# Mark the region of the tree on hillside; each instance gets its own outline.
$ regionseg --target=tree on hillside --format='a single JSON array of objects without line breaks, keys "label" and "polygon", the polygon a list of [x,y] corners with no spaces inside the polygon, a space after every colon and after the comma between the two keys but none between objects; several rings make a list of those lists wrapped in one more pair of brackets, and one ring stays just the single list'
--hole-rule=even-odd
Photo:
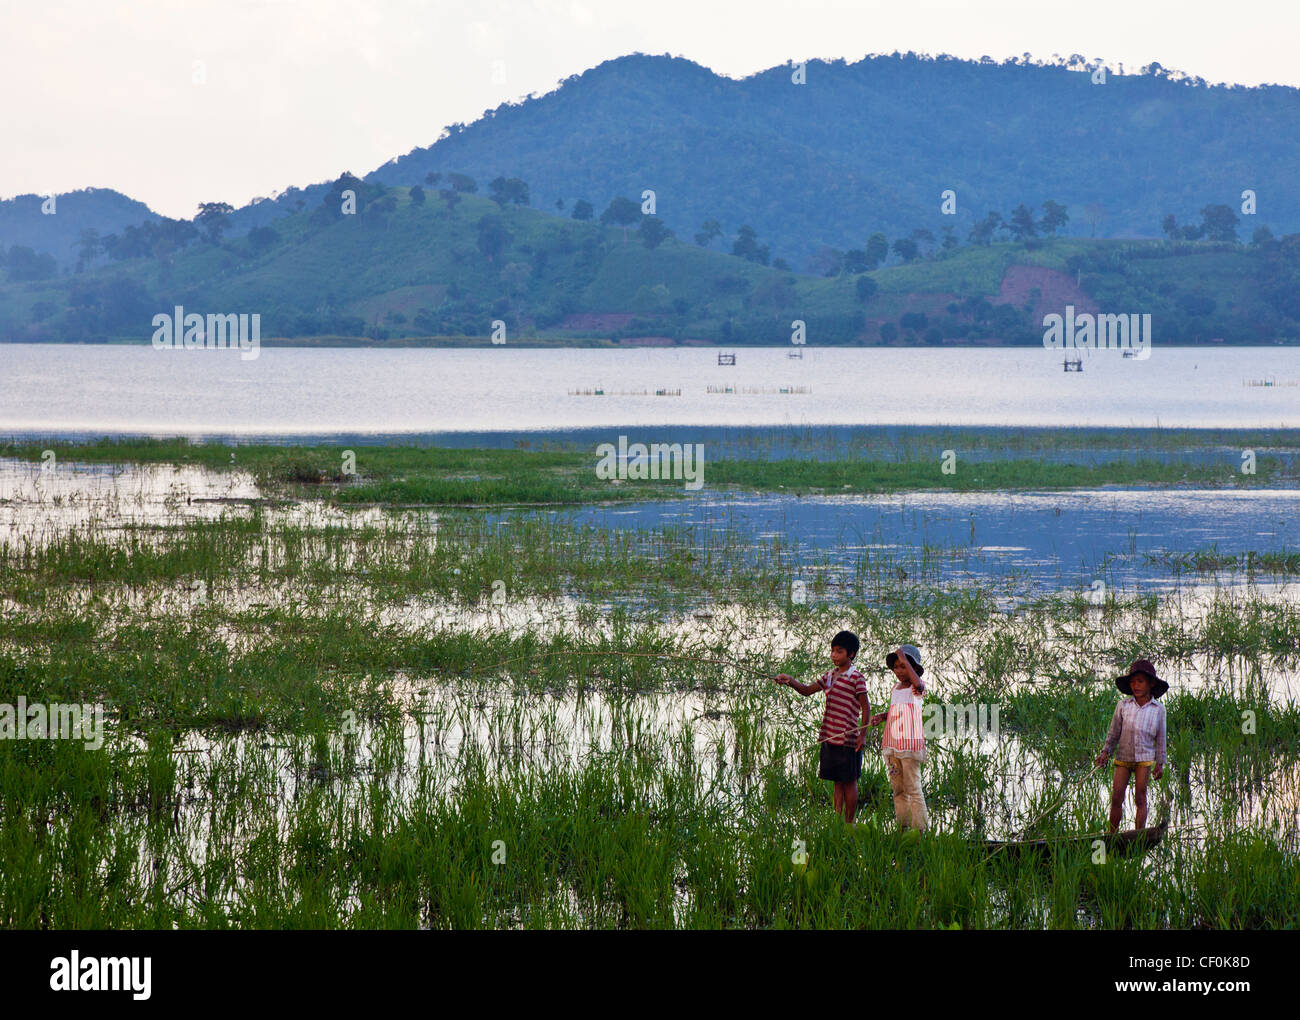
[{"label": "tree on hillside", "polygon": [[1037,227],[1033,211],[1022,202],[1013,211],[1008,225],[1013,237],[1017,241],[1022,241],[1037,236]]},{"label": "tree on hillside", "polygon": [[362,220],[369,228],[387,228],[387,215],[395,211],[397,203],[394,195],[386,194],[369,202],[364,209]]},{"label": "tree on hillside", "polygon": [[532,268],[528,263],[520,262],[512,262],[504,266],[502,270],[502,282],[511,297],[517,298],[525,294],[527,290],[528,281],[532,273]]},{"label": "tree on hillside", "polygon": [[751,307],[770,307],[777,311],[790,307],[796,299],[795,278],[772,274],[755,288],[749,303]]},{"label": "tree on hillside", "polygon": [[500,176],[489,183],[490,197],[502,207],[507,203],[518,205],[530,205],[528,184],[518,178],[507,179]]},{"label": "tree on hillside", "polygon": [[98,231],[93,228],[83,228],[80,232],[78,240],[74,246],[78,252],[78,259],[76,265],[76,272],[81,272],[93,261],[95,257],[103,251],[103,245]]},{"label": "tree on hillside", "polygon": [[474,179],[466,175],[459,173],[448,173],[447,178],[454,192],[474,194],[478,189],[477,184]]},{"label": "tree on hillside", "polygon": [[229,214],[235,211],[230,204],[222,202],[200,203],[196,221],[203,229],[205,239],[212,244],[219,244],[222,232],[230,225]]},{"label": "tree on hillside", "polygon": [[764,265],[768,265],[770,250],[768,245],[758,245],[754,229],[747,224],[739,228],[736,239],[733,244],[732,254]]},{"label": "tree on hillside", "polygon": [[1085,207],[1085,214],[1090,224],[1091,231],[1090,236],[1096,238],[1098,224],[1105,217],[1105,210],[1103,206],[1096,202],[1090,202]]},{"label": "tree on hillside", "polygon": [[[381,185],[365,182],[348,172],[344,172],[339,178],[332,183],[330,189],[323,197],[320,205],[313,213],[313,220],[318,223],[329,224],[343,219],[346,214],[345,208],[359,213],[372,201],[383,196],[387,190]],[[352,193],[351,202],[345,195],[348,191]]]},{"label": "tree on hillside", "polygon": [[946,225],[942,227],[943,238],[942,236],[941,246],[944,251],[949,251],[959,246],[959,242],[954,229],[951,225]]},{"label": "tree on hillside", "polygon": [[46,253],[38,253],[31,247],[16,245],[9,249],[6,257],[7,277],[12,282],[29,282],[53,278],[57,273],[57,263],[53,256]]},{"label": "tree on hillside", "polygon": [[889,249],[889,243],[887,237],[882,232],[875,232],[868,239],[865,251],[868,269],[873,270],[884,263],[888,259]]},{"label": "tree on hillside", "polygon": [[969,242],[974,245],[987,246],[991,244],[995,232],[1004,225],[1001,214],[995,211],[990,211],[983,220],[976,222],[972,227],[968,237]]},{"label": "tree on hillside", "polygon": [[558,198],[555,203],[555,207],[558,212],[563,212],[565,205],[564,198]]},{"label": "tree on hillside", "polygon": [[983,322],[992,313],[993,307],[983,295],[975,295],[966,297],[961,304],[961,311],[970,317],[976,322]]},{"label": "tree on hillside", "polygon": [[412,205],[419,206],[425,204],[426,199],[426,195],[422,187],[417,184],[410,187],[410,201]]},{"label": "tree on hillside", "polygon": [[909,238],[900,238],[895,240],[892,246],[892,250],[906,263],[914,262],[919,257],[919,249],[917,243]]},{"label": "tree on hillside", "polygon": [[580,199],[574,204],[571,216],[573,219],[581,221],[588,221],[592,219],[594,215],[594,209],[591,203],[584,199]]},{"label": "tree on hillside", "polygon": [[646,216],[641,221],[638,232],[641,239],[647,248],[654,249],[665,240],[673,236],[673,233],[658,216]]},{"label": "tree on hillside", "polygon": [[441,179],[442,173],[430,172],[424,176],[424,184],[431,186],[435,186]]},{"label": "tree on hillside", "polygon": [[855,284],[855,291],[857,298],[860,303],[865,303],[871,299],[878,291],[878,286],[875,280],[864,274],[857,277]]},{"label": "tree on hillside", "polygon": [[157,307],[158,299],[148,293],[142,283],[128,275],[119,275],[111,280],[81,278],[74,281],[68,292],[68,315],[65,320],[67,332],[73,337],[86,338],[138,328],[138,323],[146,320]]},{"label": "tree on hillside", "polygon": [[266,251],[280,241],[280,234],[269,226],[259,226],[249,231],[248,240],[255,251]]},{"label": "tree on hillside", "polygon": [[461,200],[461,195],[458,191],[446,189],[442,189],[439,194],[444,200],[449,211],[453,211],[455,207]]},{"label": "tree on hillside", "polygon": [[498,215],[488,215],[479,220],[477,225],[479,250],[492,262],[505,248],[512,239],[510,234]]},{"label": "tree on hillside", "polygon": [[851,275],[857,275],[868,271],[868,260],[865,252],[860,249],[851,249],[843,254],[843,271]]},{"label": "tree on hillside", "polygon": [[1205,224],[1199,225],[1190,224],[1179,226],[1174,214],[1167,214],[1162,221],[1162,229],[1171,240],[1179,240],[1194,241],[1202,239],[1206,232]]},{"label": "tree on hillside", "polygon": [[168,262],[172,253],[182,248],[199,235],[198,228],[191,222],[184,220],[176,220],[165,218],[157,222],[144,224],[151,254],[155,258]]},{"label": "tree on hillside", "polygon": [[919,251],[926,253],[934,248],[936,243],[936,239],[931,231],[925,228],[916,228],[910,233],[909,237],[917,246]]},{"label": "tree on hillside", "polygon": [[1044,211],[1043,216],[1039,223],[1039,227],[1044,234],[1054,236],[1059,229],[1063,228],[1069,219],[1067,207],[1052,200],[1046,200],[1042,206]]},{"label": "tree on hillside", "polygon": [[883,342],[888,343],[892,343],[898,338],[899,332],[898,327],[893,321],[886,321],[881,323],[880,328],[880,335]]},{"label": "tree on hillside", "polygon": [[715,219],[708,219],[702,224],[701,230],[694,235],[694,239],[697,244],[702,247],[709,247],[714,239],[722,235],[723,231],[720,223]]},{"label": "tree on hillside", "polygon": [[1277,313],[1300,321],[1300,234],[1288,234],[1266,248],[1262,254],[1259,278],[1260,294]]},{"label": "tree on hillside", "polygon": [[1238,242],[1237,231],[1238,218],[1229,206],[1221,204],[1211,204],[1201,209],[1202,223],[1202,230],[1211,241],[1222,242]]},{"label": "tree on hillside", "polygon": [[824,277],[834,277],[839,275],[844,264],[844,256],[842,252],[828,245],[820,245],[810,258],[807,265],[809,272]]},{"label": "tree on hillside", "polygon": [[605,211],[601,214],[600,223],[607,225],[617,225],[623,227],[624,243],[627,236],[627,227],[639,220],[642,216],[641,209],[639,204],[625,197],[620,196],[613,199]]}]

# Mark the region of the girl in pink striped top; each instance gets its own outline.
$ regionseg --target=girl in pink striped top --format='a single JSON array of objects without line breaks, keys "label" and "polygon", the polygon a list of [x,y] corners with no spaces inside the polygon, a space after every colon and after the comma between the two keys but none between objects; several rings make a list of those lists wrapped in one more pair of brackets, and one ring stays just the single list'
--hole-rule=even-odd
[{"label": "girl in pink striped top", "polygon": [[886,665],[893,671],[897,681],[891,692],[889,710],[871,717],[870,725],[885,724],[882,752],[894,798],[896,818],[900,827],[924,831],[928,825],[928,815],[922,790],[923,765],[926,757],[921,708],[926,687],[920,678],[924,671],[920,661],[921,653],[914,645],[903,645],[886,656]]}]

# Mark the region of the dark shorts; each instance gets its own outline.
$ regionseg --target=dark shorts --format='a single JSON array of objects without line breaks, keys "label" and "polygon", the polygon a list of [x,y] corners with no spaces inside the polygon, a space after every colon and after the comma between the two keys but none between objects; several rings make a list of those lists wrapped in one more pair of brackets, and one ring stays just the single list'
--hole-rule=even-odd
[{"label": "dark shorts", "polygon": [[854,747],[823,743],[820,748],[819,778],[839,782],[855,782],[860,778],[862,759],[862,752],[855,749]]}]

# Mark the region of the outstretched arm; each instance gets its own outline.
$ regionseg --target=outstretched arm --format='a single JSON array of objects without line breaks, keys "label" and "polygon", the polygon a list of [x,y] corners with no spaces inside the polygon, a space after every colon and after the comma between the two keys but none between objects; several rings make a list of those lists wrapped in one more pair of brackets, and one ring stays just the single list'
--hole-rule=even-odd
[{"label": "outstretched arm", "polygon": [[774,678],[774,683],[790,687],[803,696],[807,696],[821,689],[821,684],[820,679],[811,684],[803,684],[786,674],[780,674]]}]

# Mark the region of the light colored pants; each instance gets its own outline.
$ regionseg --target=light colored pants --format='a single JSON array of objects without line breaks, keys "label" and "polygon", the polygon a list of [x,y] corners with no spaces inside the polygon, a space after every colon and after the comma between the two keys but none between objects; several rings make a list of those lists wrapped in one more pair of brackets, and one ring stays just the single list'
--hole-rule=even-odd
[{"label": "light colored pants", "polygon": [[901,828],[911,827],[923,832],[928,827],[928,815],[922,789],[922,779],[924,762],[916,759],[888,755],[884,757],[893,796],[897,822]]}]

